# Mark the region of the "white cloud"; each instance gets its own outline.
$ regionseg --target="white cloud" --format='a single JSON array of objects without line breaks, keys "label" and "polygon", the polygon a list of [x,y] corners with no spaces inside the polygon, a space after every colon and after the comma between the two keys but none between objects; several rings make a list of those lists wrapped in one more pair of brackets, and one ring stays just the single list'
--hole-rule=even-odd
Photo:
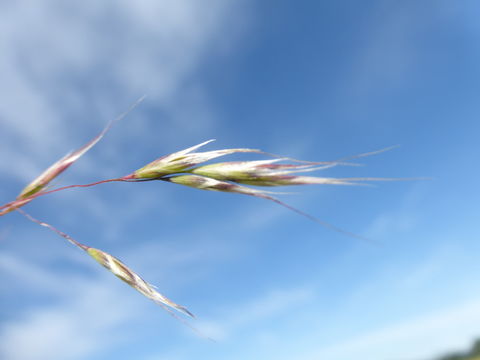
[{"label": "white cloud", "polygon": [[349,360],[355,358],[360,358],[372,360],[396,360],[429,358],[449,351],[468,348],[473,340],[477,337],[480,330],[480,299],[465,303],[434,313],[415,318],[364,334],[316,351],[312,354],[301,357],[303,359],[314,359]]},{"label": "white cloud", "polygon": [[[9,315],[9,320],[4,320],[0,326],[0,358],[12,360],[54,360],[81,359],[92,353],[109,347],[118,342],[128,335],[128,327],[122,326],[139,316],[140,310],[123,291],[122,287],[111,286],[110,276],[83,277],[73,276],[56,271],[42,269],[11,256],[3,255],[0,259],[0,268],[7,273],[8,278],[12,280],[8,291],[18,297],[31,296],[32,291],[42,291],[44,296],[55,295],[56,302],[47,306],[29,304],[29,309]],[[18,284],[20,288],[12,287],[12,283]]]},{"label": "white cloud", "polygon": [[222,341],[227,339],[233,334],[243,328],[254,328],[258,330],[258,325],[274,316],[280,315],[293,307],[297,307],[310,301],[314,296],[313,290],[307,287],[299,287],[288,289],[274,289],[263,295],[244,303],[230,305],[229,308],[223,308],[219,313],[216,319],[207,320],[200,322],[199,328],[204,333],[216,340]]},{"label": "white cloud", "polygon": [[124,324],[134,316],[130,307],[126,306],[126,302],[122,301],[104,284],[100,282],[82,286],[80,298],[56,306],[32,309],[17,319],[6,322],[0,328],[1,337],[0,346],[0,353],[4,359],[15,360],[48,360],[60,359],[60,360],[84,358],[93,352],[110,346],[115,342],[119,341],[113,330]]},{"label": "white cloud", "polygon": [[421,216],[416,209],[421,202],[425,194],[425,189],[422,183],[414,183],[403,197],[398,207],[387,212],[385,212],[377,216],[370,224],[366,226],[365,234],[369,238],[382,240],[383,239],[387,239],[393,235],[391,234],[407,234],[417,226]]},{"label": "white cloud", "polygon": [[[169,125],[192,135],[208,130],[214,120],[214,113],[202,86],[196,79],[195,70],[204,57],[214,53],[215,46],[234,36],[235,20],[231,16],[240,5],[232,1],[211,0],[199,2],[191,0],[167,1],[144,0],[140,1],[99,1],[68,2],[50,0],[42,1],[3,2],[0,6],[0,51],[3,55],[0,60],[2,71],[0,117],[4,149],[0,153],[0,166],[8,176],[26,181],[70,150],[73,142],[80,138],[86,140],[108,120],[126,108],[133,100],[147,92],[149,103],[164,110],[165,118],[174,120]],[[158,134],[157,139],[167,143],[172,139],[165,134]],[[152,130],[143,132],[145,142],[153,139]],[[233,31],[223,31],[226,26]]]},{"label": "white cloud", "polygon": [[415,215],[407,212],[399,211],[389,211],[391,212],[386,212],[377,216],[368,227],[366,233],[368,238],[375,239],[383,239],[388,238],[390,234],[404,233],[412,229],[415,222]]},{"label": "white cloud", "polygon": [[55,280],[47,271],[40,267],[36,266],[13,255],[6,253],[0,254],[0,269],[4,275],[15,279],[16,281],[7,284],[3,283],[0,286],[3,291],[15,291],[16,284],[21,284],[20,288],[29,288],[33,287],[36,289],[42,289],[42,291],[52,293],[57,293],[61,291],[57,285],[57,281],[62,281],[59,279]]}]

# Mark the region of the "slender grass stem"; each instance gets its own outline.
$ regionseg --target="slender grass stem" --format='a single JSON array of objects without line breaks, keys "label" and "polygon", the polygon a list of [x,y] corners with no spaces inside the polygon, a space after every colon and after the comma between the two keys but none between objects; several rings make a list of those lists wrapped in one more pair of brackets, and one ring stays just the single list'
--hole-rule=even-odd
[{"label": "slender grass stem", "polygon": [[126,178],[116,178],[112,179],[108,179],[99,181],[93,183],[85,184],[78,184],[65,186],[47,191],[42,191],[34,194],[28,197],[21,199],[17,199],[9,202],[1,206],[0,210],[5,209],[2,211],[0,211],[0,216],[4,215],[12,211],[17,209],[22,206],[37,198],[38,197],[49,194],[68,189],[72,188],[85,187],[89,187],[105,183],[114,182],[125,181],[129,180]]},{"label": "slender grass stem", "polygon": [[53,231],[71,243],[82,249],[86,251],[89,247],[77,241],[71,237],[67,234],[63,232],[51,225],[35,218],[18,207],[16,210],[24,216],[29,220]]}]

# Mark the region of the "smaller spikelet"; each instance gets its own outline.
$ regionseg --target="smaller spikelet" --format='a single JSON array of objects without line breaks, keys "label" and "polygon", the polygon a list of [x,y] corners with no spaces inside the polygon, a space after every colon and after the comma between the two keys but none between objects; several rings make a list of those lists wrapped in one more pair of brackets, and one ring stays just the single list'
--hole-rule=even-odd
[{"label": "smaller spikelet", "polygon": [[148,164],[124,178],[129,179],[156,179],[161,178],[167,175],[175,174],[185,172],[197,165],[213,159],[219,157],[235,153],[258,153],[261,151],[254,149],[242,148],[217,150],[204,152],[191,152],[215,140],[209,140],[186,149],[161,157]]},{"label": "smaller spikelet", "polygon": [[103,131],[93,139],[79,149],[66,155],[49,167],[22,190],[15,200],[4,206],[2,211],[0,211],[0,216],[4,215],[17,209],[27,204],[34,199],[35,194],[42,192],[47,187],[50,182],[66,170],[101,139],[111,126],[110,122]]},{"label": "smaller spikelet", "polygon": [[193,318],[194,318],[194,315],[184,307],[175,303],[159,293],[155,290],[154,286],[149,284],[117,258],[103,251],[89,247],[84,249],[90,256],[120,279],[125,282],[138,291],[143,295],[158,304],[163,306],[164,305],[177,310]]},{"label": "smaller spikelet", "polygon": [[85,153],[90,149],[100,140],[103,135],[103,133],[96,137],[91,141],[81,148],[74,152],[68,154],[56,162],[52,165],[39,176],[23,189],[21,193],[18,195],[17,199],[24,199],[42,190],[54,179],[63,172],[69,167]]},{"label": "smaller spikelet", "polygon": [[110,129],[114,123],[122,119],[135,107],[144,99],[144,95],[134,103],[127,111],[108,123],[104,129],[95,137],[83,146],[75,151],[69,153],[56,162],[52,165],[28,185],[24,188],[18,196],[17,199],[24,199],[41,191],[54,179],[62,173],[101,140]]},{"label": "smaller spikelet", "polygon": [[163,179],[162,180],[170,182],[203,190],[226,192],[236,193],[260,197],[269,192],[265,191],[258,190],[243,186],[224,181],[217,180],[212,178],[196,175],[178,175]]},{"label": "smaller spikelet", "polygon": [[101,265],[106,268],[116,276],[125,282],[145,296],[161,306],[173,316],[183,322],[183,321],[174,314],[170,309],[170,307],[194,318],[194,315],[184,307],[175,303],[159,293],[155,290],[154,286],[149,284],[117,258],[101,250],[90,247],[77,241],[67,234],[61,231],[50,224],[35,218],[21,209],[16,209],[19,212],[31,221],[49,229],[65,239],[82,250],[86,252]]},{"label": "smaller spikelet", "polygon": [[8,208],[0,213],[0,216],[12,211],[30,202],[35,194],[42,192],[49,184],[53,180],[66,170],[82,156],[101,140],[114,124],[122,119],[146,97],[142,96],[123,113],[119,115],[116,119],[111,120],[101,132],[86,144],[80,148],[67,154],[49,167],[22,190],[15,201],[8,204]]}]

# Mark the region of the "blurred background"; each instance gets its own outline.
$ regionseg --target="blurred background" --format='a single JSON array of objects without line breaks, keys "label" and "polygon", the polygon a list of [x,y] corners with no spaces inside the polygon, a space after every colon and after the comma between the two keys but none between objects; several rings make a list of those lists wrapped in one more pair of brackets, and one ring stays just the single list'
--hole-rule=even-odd
[{"label": "blurred background", "polygon": [[[69,151],[79,148],[144,93],[148,98],[110,131],[107,136],[56,181],[55,186],[85,183],[125,175],[159,157],[213,138],[218,140],[205,150],[246,146],[311,161],[332,160],[399,144],[399,148],[358,161],[366,166],[324,169],[319,176],[429,177],[433,180],[380,183],[373,187],[300,186],[280,199],[342,229],[379,241],[380,247],[332,231],[273,203],[233,194],[205,192],[161,182],[105,184],[86,189],[74,189],[39,198],[24,209],[87,244],[117,256],[173,300],[189,308],[199,318],[191,324],[217,342],[206,341],[113,276],[60,237],[14,213],[0,218],[0,358],[7,360],[134,359],[138,360],[235,359],[428,360],[455,353],[465,356],[480,333],[480,268],[478,167],[480,120],[480,2],[472,0],[380,1],[204,0],[153,1],[16,1],[0,0],[0,204],[12,200],[30,180]],[[255,159],[259,156],[233,156],[227,159]]]}]

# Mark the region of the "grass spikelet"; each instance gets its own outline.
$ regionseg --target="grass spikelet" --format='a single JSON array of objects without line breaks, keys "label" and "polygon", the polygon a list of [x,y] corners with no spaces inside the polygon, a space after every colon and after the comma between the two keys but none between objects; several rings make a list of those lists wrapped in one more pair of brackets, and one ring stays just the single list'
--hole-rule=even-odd
[{"label": "grass spikelet", "polygon": [[104,135],[110,126],[110,123],[104,130],[93,139],[79,149],[66,155],[46,169],[45,171],[24,188],[18,196],[17,199],[24,199],[41,191],[54,179],[67,169],[84,154],[94,146]]},{"label": "grass spikelet", "polygon": [[68,154],[63,157],[48,168],[21,191],[17,198],[18,199],[24,199],[44,189],[51,181],[62,173],[95,145],[95,144],[99,142],[115,123],[123,118],[146,97],[144,96],[139,99],[125,112],[115,119],[110,121],[102,131],[95,137],[79,149]]},{"label": "grass spikelet", "polygon": [[196,318],[188,309],[181,305],[177,304],[155,290],[154,286],[148,283],[140,277],[137,273],[132,270],[117,258],[101,250],[90,247],[77,241],[70,236],[51,225],[35,218],[21,209],[16,209],[19,212],[30,220],[53,231],[74,245],[85,251],[89,255],[96,261],[111,272],[116,276],[146,297],[150,299],[162,307],[170,313],[168,307],[176,310],[193,318]]},{"label": "grass spikelet", "polygon": [[154,286],[148,283],[132,270],[117,258],[101,250],[90,247],[88,247],[85,251],[100,264],[143,295],[158,304],[163,304],[191,317],[194,318],[196,317],[186,308],[172,301],[155,290]]},{"label": "grass spikelet", "polygon": [[243,148],[218,150],[212,151],[191,153],[195,150],[213,141],[215,141],[212,139],[186,149],[161,157],[146,165],[128,176],[131,179],[156,179],[164,176],[189,171],[187,170],[199,164],[213,159],[219,157],[235,153],[258,153],[260,150]]},{"label": "grass spikelet", "polygon": [[[334,178],[294,175],[300,173],[322,170],[340,165],[359,165],[347,161],[377,154],[392,149],[393,147],[343,158],[333,161],[313,162],[293,159],[268,153],[254,149],[227,149],[204,152],[191,152],[209,143],[214,140],[210,140],[175,153],[161,157],[122,179],[126,181],[138,181],[161,180],[204,190],[238,193],[262,198],[272,201],[314,221],[324,226],[352,237],[368,240],[358,235],[345,231],[291,206],[270,195],[275,193],[243,186],[248,185],[267,187],[320,184],[325,185],[366,185],[365,182],[380,181],[415,180],[413,179],[377,178]],[[247,152],[267,155],[277,158],[268,160],[223,162],[203,165],[201,164],[218,157],[239,152]],[[282,161],[290,161],[302,164],[290,164],[278,163]]]},{"label": "grass spikelet", "polygon": [[[294,167],[298,171],[303,168],[311,168],[316,165],[315,170],[328,168],[339,165],[358,165],[356,164],[338,161],[314,162],[294,159],[265,152],[257,149],[241,148],[223,149],[204,152],[191,152],[215,140],[209,140],[194,146],[159,158],[123,178],[126,180],[139,180],[158,179],[168,175],[176,174],[184,172],[191,172],[197,165],[219,157],[236,153],[252,153],[266,155],[277,159],[271,160],[267,160],[243,162],[237,162],[243,166],[254,166],[255,163],[270,163],[285,160],[306,164],[307,165],[277,165],[278,169],[285,169],[289,168],[291,171]],[[313,171],[313,169],[309,169],[304,171]],[[233,162],[228,164],[234,164]]]},{"label": "grass spikelet", "polygon": [[144,100],[145,96],[142,96],[123,113],[115,119],[111,120],[99,134],[79,149],[69,153],[53,164],[42,173],[23,189],[14,201],[12,201],[0,207],[0,216],[4,215],[17,209],[27,204],[35,198],[35,196],[44,191],[53,179],[57,177],[66,170],[97,143],[101,140],[114,124],[122,119],[141,102]]},{"label": "grass spikelet", "polygon": [[[318,184],[325,184],[346,185],[351,184],[347,179],[329,178],[321,177],[291,176],[287,174],[322,170],[336,165],[334,164],[320,166],[310,165],[276,164],[274,163],[284,159],[276,159],[272,160],[227,162],[210,164],[198,167],[188,171],[193,174],[204,176],[224,181],[230,181],[242,184],[261,186],[282,186],[295,185]],[[357,177],[356,180],[362,180]]]}]

